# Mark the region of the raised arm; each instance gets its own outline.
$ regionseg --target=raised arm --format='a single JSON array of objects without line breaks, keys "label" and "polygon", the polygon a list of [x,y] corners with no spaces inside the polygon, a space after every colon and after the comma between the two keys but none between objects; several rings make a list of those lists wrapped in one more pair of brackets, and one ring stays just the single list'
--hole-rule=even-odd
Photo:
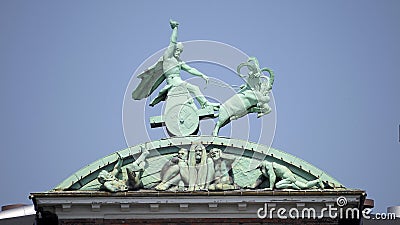
[{"label": "raised arm", "polygon": [[178,43],[177,42],[177,35],[178,27],[179,23],[176,21],[170,20],[170,25],[173,30],[170,40],[170,45]]},{"label": "raised arm", "polygon": [[123,161],[118,153],[117,153],[119,157],[118,160],[118,161],[111,172],[110,173],[114,176],[116,176],[119,172],[121,168],[122,164]]},{"label": "raised arm", "polygon": [[172,33],[170,38],[170,42],[168,47],[166,51],[164,53],[164,57],[168,58],[173,57],[173,55],[177,42],[178,31],[178,27],[179,23],[176,21],[170,20],[170,25],[172,29]]}]

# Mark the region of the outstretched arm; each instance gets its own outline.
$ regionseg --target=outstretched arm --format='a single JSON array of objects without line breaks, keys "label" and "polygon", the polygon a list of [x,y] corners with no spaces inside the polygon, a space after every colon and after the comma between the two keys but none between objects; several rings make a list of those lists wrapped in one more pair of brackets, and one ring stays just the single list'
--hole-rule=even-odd
[{"label": "outstretched arm", "polygon": [[146,157],[150,154],[147,148],[145,148],[147,147],[142,145],[140,146],[141,150],[141,153],[139,157],[134,161],[138,164],[139,164],[145,161]]},{"label": "outstretched arm", "polygon": [[178,27],[179,23],[176,21],[170,20],[170,25],[172,29],[172,33],[170,38],[170,42],[168,47],[164,54],[164,58],[168,58],[173,57],[173,54],[177,43]]},{"label": "outstretched arm", "polygon": [[191,67],[185,63],[182,64],[182,69],[187,72],[193,75],[198,76],[202,78],[206,81],[207,84],[209,79],[206,75],[205,75],[196,69]]}]

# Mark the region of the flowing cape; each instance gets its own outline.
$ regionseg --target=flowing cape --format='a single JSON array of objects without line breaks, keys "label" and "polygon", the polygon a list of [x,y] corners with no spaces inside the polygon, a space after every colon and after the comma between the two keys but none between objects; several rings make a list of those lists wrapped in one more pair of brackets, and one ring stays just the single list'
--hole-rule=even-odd
[{"label": "flowing cape", "polygon": [[135,100],[140,100],[146,98],[151,95],[154,91],[154,90],[158,88],[161,83],[165,80],[165,76],[163,74],[163,57],[161,57],[157,62],[157,63],[150,67],[146,70],[137,76],[137,77],[141,79],[140,83],[135,89],[132,93],[132,98]]}]

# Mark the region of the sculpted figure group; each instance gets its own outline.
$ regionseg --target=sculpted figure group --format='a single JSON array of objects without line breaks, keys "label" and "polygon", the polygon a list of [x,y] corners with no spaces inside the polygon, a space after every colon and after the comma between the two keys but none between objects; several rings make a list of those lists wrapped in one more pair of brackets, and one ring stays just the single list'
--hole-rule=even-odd
[{"label": "sculpted figure group", "polygon": [[[244,187],[240,187],[235,183],[234,174],[234,167],[235,157],[230,154],[225,154],[220,148],[212,148],[207,152],[205,146],[199,143],[191,144],[189,151],[183,147],[179,149],[177,155],[173,157],[163,165],[159,173],[160,177],[160,182],[152,188],[158,191],[216,191],[246,189],[261,189],[265,190],[284,189],[293,189],[298,190],[303,189],[318,188],[323,189],[324,185],[321,178],[306,182],[299,181],[294,173],[287,167],[276,162],[262,161],[259,166],[255,168],[261,172],[260,176],[250,185]],[[104,170],[99,173],[98,177],[98,181],[101,185],[101,189],[112,192],[131,191],[143,189],[142,178],[146,163],[146,158],[150,153],[143,147],[141,154],[133,163],[125,166],[126,170],[126,178],[118,178],[118,175],[121,171],[123,161],[120,156],[116,164],[111,172]],[[263,188],[260,186],[264,183],[268,183],[267,187]]]},{"label": "sculpted figure group", "polygon": [[209,190],[228,190],[235,189],[235,186],[233,182],[232,164],[235,159],[228,158],[222,155],[222,150],[215,148],[211,149],[209,154],[203,144],[193,144],[189,151],[183,148],[179,150],[178,155],[174,157],[164,165],[160,173],[161,182],[154,188],[159,191],[170,190],[190,191]]},{"label": "sculpted figure group", "polygon": [[[271,108],[268,104],[270,100],[269,96],[274,82],[274,74],[269,68],[261,68],[257,59],[252,57],[237,66],[237,75],[243,79],[244,83],[236,94],[222,104],[209,102],[201,92],[199,87],[182,80],[181,75],[182,70],[192,75],[200,77],[208,83],[209,79],[206,75],[198,70],[187,65],[180,57],[183,50],[183,44],[177,41],[179,23],[171,20],[170,24],[172,31],[168,47],[161,58],[152,66],[137,76],[141,79],[140,83],[132,93],[132,98],[137,101],[148,97],[166,80],[166,85],[159,92],[157,96],[151,101],[150,106],[154,106],[162,101],[166,101],[163,115],[154,117],[151,127],[166,126],[168,133],[172,136],[183,136],[194,135],[199,129],[199,120],[206,118],[217,118],[213,133],[214,137],[218,135],[220,128],[232,121],[240,118],[250,113],[257,113],[258,118],[271,112]],[[205,146],[199,143],[193,143],[189,149],[183,148],[179,149],[176,156],[174,156],[163,165],[159,173],[159,183],[150,188],[160,191],[200,191],[205,190],[212,191],[233,190],[243,188],[252,189],[261,188],[262,184],[269,183],[268,189],[295,189],[324,188],[323,184],[319,178],[305,183],[296,179],[296,175],[288,168],[275,162],[263,161],[257,168],[261,173],[258,179],[252,184],[245,187],[240,187],[235,183],[234,174],[235,157],[230,154],[225,154],[221,149],[215,148],[207,150]],[[103,170],[97,176],[102,189],[112,192],[138,190],[143,188],[142,177],[146,167],[146,158],[149,154],[148,150],[143,147],[140,156],[132,163],[125,165],[125,173],[122,173],[123,159],[119,157],[112,171]],[[201,109],[194,105],[193,97],[197,102]],[[242,68],[247,68],[247,73],[242,74]],[[268,76],[263,73],[268,72]]]},{"label": "sculpted figure group", "polygon": [[[142,80],[132,93],[133,100],[140,100],[149,97],[166,79],[166,85],[159,92],[157,96],[151,101],[150,106],[154,106],[162,101],[166,101],[166,107],[163,117],[167,121],[159,121],[159,124],[165,125],[172,136],[178,136],[193,135],[197,130],[199,119],[219,117],[212,134],[217,137],[220,128],[232,121],[240,118],[250,113],[257,113],[258,118],[271,112],[271,108],[268,104],[270,100],[269,94],[272,89],[274,81],[274,75],[271,69],[265,68],[260,69],[257,58],[252,57],[238,66],[237,73],[245,82],[237,93],[228,100],[222,104],[209,102],[200,91],[199,87],[182,80],[180,73],[182,70],[192,75],[201,77],[208,83],[209,79],[206,75],[195,68],[191,67],[181,60],[180,56],[183,50],[183,44],[177,41],[179,23],[171,20],[170,25],[172,29],[172,33],[168,47],[161,58],[152,66],[137,76]],[[202,109],[207,108],[219,112],[205,115],[192,105],[192,96],[196,99]],[[168,110],[177,107],[181,110],[173,113],[182,114],[168,119]],[[248,75],[243,75],[240,70],[246,67],[248,70]],[[183,92],[175,93],[176,89],[183,89]],[[152,125],[152,127],[158,127],[162,125]],[[269,76],[264,75],[264,72],[268,72]],[[179,99],[178,95],[184,96]],[[170,97],[168,93],[172,93]]]}]

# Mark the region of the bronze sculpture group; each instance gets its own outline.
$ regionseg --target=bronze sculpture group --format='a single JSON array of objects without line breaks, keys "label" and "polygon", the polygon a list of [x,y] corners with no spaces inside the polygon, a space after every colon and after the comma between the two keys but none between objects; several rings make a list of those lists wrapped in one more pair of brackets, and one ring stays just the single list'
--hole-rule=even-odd
[{"label": "bronze sculpture group", "polygon": [[[234,155],[224,153],[221,149],[213,147],[208,151],[202,143],[193,143],[188,150],[184,148],[179,149],[177,155],[166,162],[159,173],[160,179],[159,183],[150,188],[159,191],[219,191],[245,189],[261,189],[265,190],[284,189],[293,189],[298,190],[305,189],[318,188],[323,189],[325,186],[320,178],[311,181],[305,182],[298,180],[295,174],[287,167],[276,162],[272,162],[265,160],[260,163],[260,165],[252,170],[259,169],[261,173],[259,177],[250,186],[241,187],[235,183],[234,174],[234,165],[236,159]],[[143,147],[140,156],[133,162],[126,166],[126,178],[118,179],[117,174],[121,172],[122,161],[120,157],[111,172],[102,169],[98,176],[98,181],[101,185],[100,189],[112,192],[131,191],[139,190],[144,188],[141,181],[141,177],[146,168],[146,158],[150,153]],[[268,185],[264,188],[260,187],[265,181]]]},{"label": "bronze sculpture group", "polygon": [[[196,69],[191,67],[179,58],[183,50],[183,43],[177,42],[178,22],[170,20],[170,25],[172,29],[172,33],[168,47],[161,58],[152,66],[137,76],[142,80],[131,95],[134,100],[139,100],[149,97],[165,79],[166,84],[159,92],[157,96],[151,101],[150,106],[154,106],[162,101],[166,101],[163,115],[155,119],[160,124],[165,125],[171,136],[186,136],[196,134],[200,117],[206,117],[217,118],[213,133],[214,137],[218,135],[220,128],[232,121],[240,118],[250,113],[257,113],[258,118],[271,112],[271,108],[268,104],[270,100],[270,94],[274,81],[274,73],[269,68],[260,68],[258,61],[254,56],[237,66],[237,75],[243,79],[244,83],[236,94],[222,104],[209,102],[200,91],[199,87],[182,80],[180,74],[181,69],[192,75],[201,77],[208,83],[209,79],[206,75]],[[234,174],[235,155],[227,154],[220,149],[215,147],[208,150],[202,143],[193,143],[189,149],[179,148],[176,154],[164,164],[159,172],[159,182],[151,188],[160,191],[214,191],[235,190],[243,188],[252,189],[260,188],[266,181],[268,184],[265,190],[282,189],[299,189],[324,188],[324,185],[320,179],[304,182],[297,179],[295,174],[287,167],[278,163],[265,160],[256,168],[260,170],[261,174],[250,186],[240,187],[235,183]],[[140,156],[131,164],[125,165],[126,171],[125,178],[119,179],[117,175],[121,172],[122,158],[118,159],[112,171],[102,170],[98,176],[98,181],[101,185],[101,189],[113,192],[136,190],[143,189],[141,178],[143,173],[146,169],[146,158],[149,154],[148,150],[143,147]],[[195,106],[193,98],[200,104],[200,110]],[[242,68],[247,68],[247,74],[242,74]],[[268,71],[269,77],[263,74]]]},{"label": "bronze sculpture group", "polygon": [[[165,80],[167,85],[161,89],[156,97],[151,101],[150,106],[154,106],[162,101],[166,101],[165,108],[160,124],[165,124],[171,136],[182,136],[193,135],[197,133],[199,122],[199,118],[212,118],[217,117],[217,121],[212,135],[217,136],[220,129],[231,121],[242,117],[250,113],[257,113],[258,118],[271,112],[271,108],[268,104],[270,100],[269,94],[272,88],[274,81],[274,74],[270,69],[266,68],[261,69],[257,59],[253,57],[249,58],[247,62],[242,63],[238,65],[237,72],[239,76],[243,78],[244,82],[238,93],[222,104],[209,102],[203,95],[198,87],[181,79],[180,70],[185,71],[192,75],[202,77],[207,83],[209,79],[206,75],[194,68],[188,65],[179,58],[183,50],[183,43],[177,42],[178,22],[170,20],[170,25],[172,29],[172,33],[168,47],[158,62],[137,76],[142,80],[131,95],[134,100],[140,100],[149,97],[160,85]],[[205,114],[193,104],[193,96],[197,101],[202,109],[210,109]],[[249,70],[247,75],[241,74],[241,70],[244,66]],[[269,76],[264,75],[263,72],[268,72]],[[218,110],[218,114],[213,112]]]}]

